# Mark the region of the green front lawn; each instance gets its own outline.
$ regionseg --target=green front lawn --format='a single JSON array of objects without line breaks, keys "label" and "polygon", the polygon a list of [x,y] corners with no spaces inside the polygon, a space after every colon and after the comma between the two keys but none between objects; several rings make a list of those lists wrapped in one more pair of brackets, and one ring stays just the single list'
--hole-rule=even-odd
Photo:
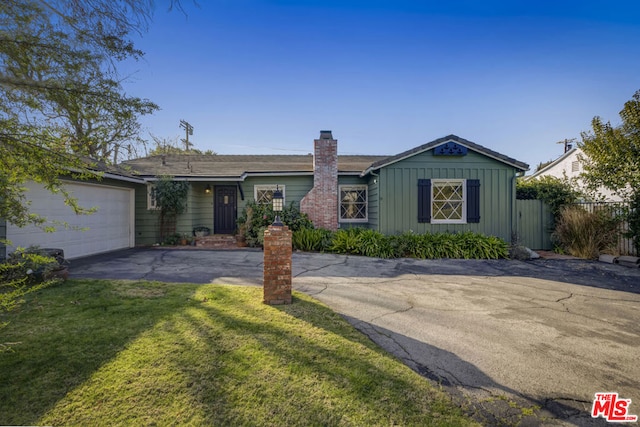
[{"label": "green front lawn", "polygon": [[9,314],[0,314],[0,322],[9,321],[10,325],[0,331],[0,343],[10,343],[10,350],[0,353],[0,425],[247,425],[251,426],[334,425],[471,425],[445,394],[362,336],[338,315],[306,295],[295,293],[293,305],[274,307],[262,304],[262,288],[250,287],[87,280],[73,280],[29,295],[28,302]]}]

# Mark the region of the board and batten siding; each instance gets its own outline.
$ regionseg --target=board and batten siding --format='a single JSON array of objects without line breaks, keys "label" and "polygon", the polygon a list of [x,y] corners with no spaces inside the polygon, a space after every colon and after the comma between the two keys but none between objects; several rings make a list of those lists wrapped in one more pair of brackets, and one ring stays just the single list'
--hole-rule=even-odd
[{"label": "board and batten siding", "polygon": [[[396,234],[411,230],[416,233],[433,232],[453,232],[472,231],[501,238],[510,241],[514,223],[515,183],[515,168],[470,150],[466,156],[433,156],[431,150],[413,156],[377,170],[379,188],[377,228],[380,232],[387,234]],[[480,183],[480,222],[463,224],[435,224],[418,222],[418,206],[417,199],[419,179],[478,179]]]}]

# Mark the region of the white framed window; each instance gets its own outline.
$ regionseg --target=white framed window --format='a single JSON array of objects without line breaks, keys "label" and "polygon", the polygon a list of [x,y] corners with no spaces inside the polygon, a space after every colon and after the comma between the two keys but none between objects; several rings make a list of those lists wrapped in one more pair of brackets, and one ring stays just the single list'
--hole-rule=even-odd
[{"label": "white framed window", "polygon": [[431,223],[466,223],[467,220],[466,215],[466,180],[462,179],[431,179],[432,186],[431,193]]},{"label": "white framed window", "polygon": [[147,210],[156,210],[160,208],[157,204],[156,199],[156,188],[155,184],[148,183],[147,186]]},{"label": "white framed window", "polygon": [[276,188],[282,192],[283,198],[283,205],[286,205],[285,185],[268,184],[266,185],[254,185],[254,199],[257,204],[272,204],[273,194]]},{"label": "white framed window", "polygon": [[366,185],[343,185],[339,187],[339,218],[340,222],[368,222],[368,189]]}]

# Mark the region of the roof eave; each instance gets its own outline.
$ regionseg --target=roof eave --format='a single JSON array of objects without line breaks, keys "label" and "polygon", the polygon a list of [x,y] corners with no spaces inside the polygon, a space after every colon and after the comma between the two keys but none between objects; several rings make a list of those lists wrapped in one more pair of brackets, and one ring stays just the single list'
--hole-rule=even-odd
[{"label": "roof eave", "polygon": [[439,145],[450,141],[454,141],[473,151],[513,167],[522,172],[529,170],[529,165],[510,158],[500,158],[501,154],[485,148],[474,143],[466,140],[455,135],[451,135],[437,139],[423,145],[375,163],[361,173],[362,177],[374,170],[380,169],[430,150]]}]

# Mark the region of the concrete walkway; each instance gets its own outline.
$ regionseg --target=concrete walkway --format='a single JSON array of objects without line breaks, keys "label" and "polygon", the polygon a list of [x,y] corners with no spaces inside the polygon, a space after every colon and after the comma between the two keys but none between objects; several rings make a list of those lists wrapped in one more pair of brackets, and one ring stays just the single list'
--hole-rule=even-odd
[{"label": "concrete walkway", "polygon": [[[631,414],[640,414],[640,269],[577,260],[499,261],[465,260],[385,260],[339,255],[294,253],[293,260],[294,289],[311,295],[341,314],[357,328],[415,370],[443,387],[485,425],[606,425],[603,419],[592,419],[589,415],[595,392],[616,391],[623,398],[632,399]],[[71,277],[157,280],[161,281],[253,285],[262,285],[262,252],[249,250],[227,251],[189,251],[158,249],[137,249],[71,262]]]}]

